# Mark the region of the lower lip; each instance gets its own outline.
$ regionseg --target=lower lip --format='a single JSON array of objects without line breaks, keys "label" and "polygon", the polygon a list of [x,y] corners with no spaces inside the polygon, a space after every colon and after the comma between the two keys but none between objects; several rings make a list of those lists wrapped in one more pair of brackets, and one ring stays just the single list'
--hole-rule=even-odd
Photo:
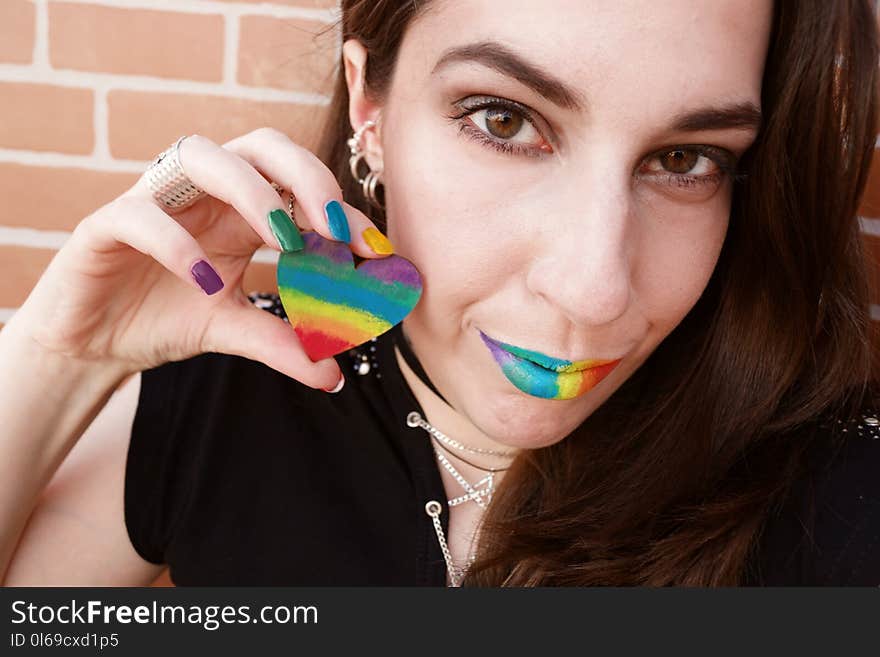
[{"label": "lower lip", "polygon": [[518,389],[530,395],[542,398],[563,400],[575,398],[588,392],[602,380],[620,363],[621,359],[605,361],[598,365],[584,370],[569,372],[558,372],[548,369],[529,360],[515,355],[499,346],[496,342],[479,331],[480,336],[504,375]]}]

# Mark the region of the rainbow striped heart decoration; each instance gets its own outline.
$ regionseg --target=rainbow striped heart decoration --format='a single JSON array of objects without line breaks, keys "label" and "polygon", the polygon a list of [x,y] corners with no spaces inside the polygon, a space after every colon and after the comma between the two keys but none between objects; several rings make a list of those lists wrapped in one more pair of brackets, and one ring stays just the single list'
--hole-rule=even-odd
[{"label": "rainbow striped heart decoration", "polygon": [[415,307],[422,293],[421,278],[415,266],[405,258],[395,255],[377,259],[366,259],[355,268],[353,256],[348,244],[324,238],[316,232],[310,231],[302,234],[305,245],[301,251],[281,252],[277,267],[277,282],[282,305],[306,352],[313,361],[334,356],[384,333],[402,320]]}]

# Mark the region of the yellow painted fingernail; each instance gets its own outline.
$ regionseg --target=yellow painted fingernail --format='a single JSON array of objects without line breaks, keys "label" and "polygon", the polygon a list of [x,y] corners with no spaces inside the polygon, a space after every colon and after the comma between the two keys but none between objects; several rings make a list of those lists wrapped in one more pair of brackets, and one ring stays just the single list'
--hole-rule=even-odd
[{"label": "yellow painted fingernail", "polygon": [[376,254],[383,255],[394,254],[394,247],[387,237],[375,227],[369,227],[362,232],[363,239],[367,244]]}]

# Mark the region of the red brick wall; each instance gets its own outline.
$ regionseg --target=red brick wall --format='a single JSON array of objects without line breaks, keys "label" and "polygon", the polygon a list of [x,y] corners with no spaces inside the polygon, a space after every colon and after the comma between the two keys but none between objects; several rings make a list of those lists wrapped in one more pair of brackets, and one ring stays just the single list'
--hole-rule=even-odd
[{"label": "red brick wall", "polygon": [[[0,328],[17,309],[74,226],[87,214],[118,195],[136,180],[151,158],[181,135],[197,132],[221,142],[259,126],[272,125],[312,148],[329,99],[339,44],[337,30],[322,31],[336,19],[337,0],[75,0],[1,0],[0,5],[0,191]],[[246,290],[271,289],[274,284],[273,253],[267,249],[257,253],[245,277]]]}]

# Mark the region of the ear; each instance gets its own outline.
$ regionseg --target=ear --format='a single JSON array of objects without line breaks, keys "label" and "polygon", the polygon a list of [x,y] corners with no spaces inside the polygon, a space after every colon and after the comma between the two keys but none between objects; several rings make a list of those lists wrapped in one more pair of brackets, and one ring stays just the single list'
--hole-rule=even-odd
[{"label": "ear", "polygon": [[376,121],[376,128],[364,132],[363,141],[367,164],[374,170],[382,171],[381,125],[381,106],[369,98],[364,86],[364,79],[368,52],[361,42],[355,39],[349,39],[343,44],[342,51],[345,74],[349,95],[349,118],[353,131],[359,127],[368,120]]}]

